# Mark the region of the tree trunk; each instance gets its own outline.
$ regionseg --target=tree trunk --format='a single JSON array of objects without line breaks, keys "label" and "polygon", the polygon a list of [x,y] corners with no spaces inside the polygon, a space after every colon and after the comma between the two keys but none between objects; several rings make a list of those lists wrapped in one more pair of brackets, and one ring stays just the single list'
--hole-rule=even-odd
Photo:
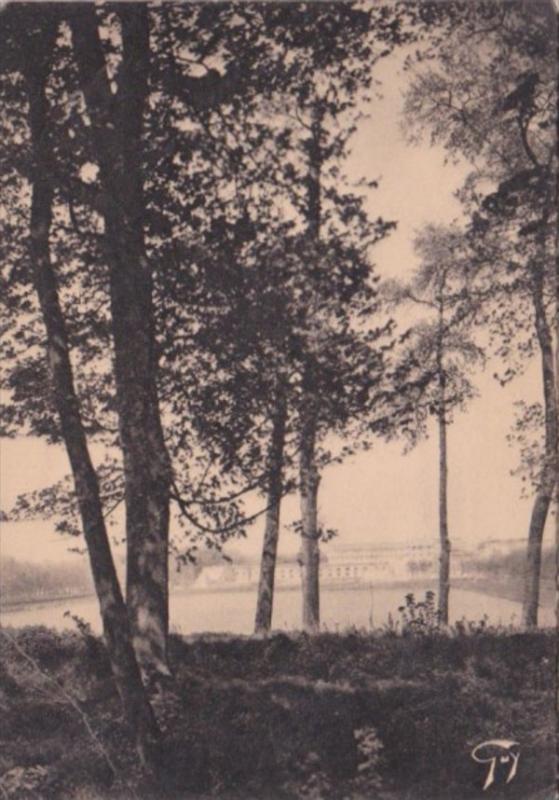
[{"label": "tree trunk", "polygon": [[[311,349],[303,369],[300,444],[300,458],[299,467],[300,477],[301,538],[302,596],[302,619],[304,631],[315,634],[320,629],[320,553],[317,500],[320,477],[316,462],[316,439],[318,416],[318,391],[313,349],[321,344],[311,336],[308,343]],[[307,228],[310,240],[318,247],[320,240],[321,212],[321,180],[322,158],[321,138],[323,113],[316,103],[311,110],[312,119],[309,138],[307,142],[308,162],[307,185]],[[316,306],[316,297],[311,293],[309,320],[312,325]]]},{"label": "tree trunk", "polygon": [[528,628],[537,627],[539,605],[542,544],[546,521],[557,478],[557,456],[559,423],[555,382],[555,370],[552,335],[543,299],[544,295],[543,267],[536,265],[533,272],[532,297],[534,308],[536,330],[541,356],[545,421],[545,459],[539,487],[535,499],[529,526],[522,615],[522,624]]},{"label": "tree trunk", "polygon": [[[559,419],[558,421],[557,447],[555,467],[555,555],[556,561],[555,565],[556,583],[556,625],[559,626]],[[556,260],[555,283],[555,393],[555,400],[559,404],[559,242],[556,238],[556,251],[557,255]]]},{"label": "tree trunk", "polygon": [[537,493],[532,511],[528,536],[528,544],[527,548],[522,615],[522,624],[529,628],[537,627],[539,604],[543,533],[551,501],[552,492],[544,490],[543,486]]},{"label": "tree trunk", "polygon": [[438,602],[439,620],[443,625],[447,625],[449,620],[450,565],[451,545],[448,532],[448,517],[447,494],[448,473],[447,456],[447,424],[443,410],[438,419],[439,431],[439,528],[440,546],[439,569],[439,593]]},{"label": "tree trunk", "polygon": [[300,450],[300,492],[301,514],[301,555],[302,577],[302,615],[303,629],[309,633],[318,633],[320,625],[319,583],[320,558],[317,501],[320,478],[316,464],[315,446],[316,442],[316,413],[313,403],[302,411]]},{"label": "tree trunk", "polygon": [[274,416],[268,462],[267,509],[262,553],[255,620],[255,633],[269,633],[272,623],[275,573],[279,533],[280,511],[283,486],[282,475],[286,420],[287,412],[285,397],[280,396]]},{"label": "tree trunk", "polygon": [[113,95],[110,88],[93,4],[78,5],[71,17],[74,50],[79,69],[82,89],[92,123],[92,130],[106,203],[105,222],[106,249],[110,271],[111,310],[120,437],[124,463],[127,547],[127,604],[133,629],[133,643],[143,671],[168,674],[166,645],[168,632],[168,549],[171,466],[162,431],[156,380],[157,369],[152,276],[146,253],[143,230],[145,210],[143,191],[142,152],[143,114],[148,95],[149,53],[149,26],[147,5],[131,3],[119,6],[118,13],[122,26],[123,58],[119,74],[119,94]]},{"label": "tree trunk", "polygon": [[116,685],[122,701],[125,717],[135,738],[142,765],[151,771],[155,761],[158,736],[158,729],[146,695],[132,645],[126,608],[119,585],[104,520],[97,476],[91,460],[74,385],[66,327],[59,301],[56,278],[50,257],[49,236],[52,217],[53,190],[50,181],[51,156],[46,123],[48,104],[45,91],[50,55],[58,26],[50,30],[44,29],[42,37],[32,37],[33,48],[26,61],[25,75],[29,89],[29,116],[33,153],[32,193],[30,227],[30,252],[33,269],[34,284],[46,330],[46,344],[50,378],[63,438],[73,474],[75,489],[95,587],[100,607],[104,636]]},{"label": "tree trunk", "polygon": [[[556,474],[555,489],[555,577],[556,604],[555,608],[556,626],[559,626],[559,475]],[[556,374],[559,376],[559,369]],[[559,396],[559,390],[556,395]],[[559,344],[557,348],[559,351]]]},{"label": "tree trunk", "polygon": [[441,624],[448,625],[449,617],[450,567],[451,546],[448,527],[448,476],[447,443],[446,398],[446,377],[443,360],[444,346],[444,304],[442,288],[439,309],[437,359],[437,367],[439,383],[439,405],[437,414],[439,434],[439,540],[440,544],[439,567],[439,583],[438,606],[439,620]]}]

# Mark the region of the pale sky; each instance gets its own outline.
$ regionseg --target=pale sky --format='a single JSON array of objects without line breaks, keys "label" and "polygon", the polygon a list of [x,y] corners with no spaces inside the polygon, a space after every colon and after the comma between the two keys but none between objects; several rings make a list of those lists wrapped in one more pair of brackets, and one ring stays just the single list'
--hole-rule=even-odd
[{"label": "pale sky", "polygon": [[[405,143],[399,124],[402,80],[397,74],[398,62],[393,58],[384,59],[377,73],[384,81],[383,99],[373,101],[370,119],[362,123],[354,141],[353,153],[349,168],[356,177],[380,178],[380,187],[371,194],[370,209],[373,214],[398,221],[398,229],[374,251],[381,277],[405,277],[416,263],[411,244],[416,231],[427,222],[446,223],[460,216],[460,208],[453,196],[465,174],[465,166],[444,165],[444,151],[426,146],[414,148]],[[472,402],[467,413],[459,415],[449,432],[449,521],[451,538],[477,543],[487,539],[523,538],[527,534],[531,502],[520,498],[521,481],[509,474],[517,465],[518,453],[505,442],[513,420],[514,400],[536,401],[541,395],[539,364],[534,362],[523,376],[504,389],[493,379],[491,364],[475,381],[481,396]],[[325,472],[320,491],[320,515],[323,525],[339,529],[339,544],[412,539],[437,539],[437,440],[432,437],[404,456],[402,443],[379,443],[371,450]],[[33,440],[3,440],[0,445],[0,504],[7,511],[18,492],[33,490],[61,478],[68,470],[64,449]],[[2,524],[0,554],[42,561],[68,558],[68,542],[55,534],[48,522]],[[256,554],[261,548],[262,520],[246,542],[235,546],[244,552]],[[285,500],[281,522],[289,522],[298,517],[298,499],[294,497]],[[294,552],[299,546],[294,533],[283,531],[279,552]],[[546,536],[550,539],[552,525],[548,523]]]}]

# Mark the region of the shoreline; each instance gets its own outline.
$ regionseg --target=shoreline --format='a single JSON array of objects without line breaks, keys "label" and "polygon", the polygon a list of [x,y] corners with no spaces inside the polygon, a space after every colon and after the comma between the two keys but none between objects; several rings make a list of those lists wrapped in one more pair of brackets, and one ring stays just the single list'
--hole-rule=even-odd
[{"label": "shoreline", "polygon": [[[0,612],[4,610],[16,610],[23,607],[41,605],[59,602],[90,598],[96,598],[94,591],[86,593],[82,593],[74,595],[58,595],[50,597],[30,598],[4,601],[0,601]],[[355,590],[373,591],[377,589],[389,589],[406,588],[410,586],[410,582],[399,580],[372,584],[353,581],[342,584],[328,582],[321,584],[321,589],[334,591]],[[257,584],[249,585],[227,585],[191,588],[183,587],[169,593],[182,596],[189,594],[216,594],[236,592],[248,593],[256,591]],[[414,581],[413,586],[415,590],[428,590],[435,580]],[[295,585],[291,586],[275,586],[275,591],[279,592],[290,591],[299,591],[300,587]]]},{"label": "shoreline", "polygon": [[[411,581],[402,580],[371,583],[350,582],[344,583],[323,583],[321,589],[332,591],[350,591],[359,590],[366,591],[404,589],[414,593],[436,588],[436,578]],[[487,578],[456,578],[450,588],[479,592],[500,599],[521,602],[522,597],[517,584],[492,581]],[[0,602],[0,612],[14,612],[30,607],[86,599],[95,598],[95,592],[89,592],[72,595],[58,595],[50,597],[19,599]],[[230,593],[234,592],[247,593],[256,591],[256,585],[230,586],[225,585],[217,587],[179,588],[174,594],[182,596],[190,594],[195,595]],[[552,581],[543,580],[542,586],[541,606],[553,606],[555,589]],[[299,591],[299,586],[276,586],[276,592]]]},{"label": "shoreline", "polygon": [[33,606],[59,602],[67,600],[70,601],[79,599],[96,598],[95,592],[91,592],[68,595],[58,595],[49,597],[20,599],[4,601],[0,601],[0,612],[8,610],[16,610],[19,608],[27,606]]}]

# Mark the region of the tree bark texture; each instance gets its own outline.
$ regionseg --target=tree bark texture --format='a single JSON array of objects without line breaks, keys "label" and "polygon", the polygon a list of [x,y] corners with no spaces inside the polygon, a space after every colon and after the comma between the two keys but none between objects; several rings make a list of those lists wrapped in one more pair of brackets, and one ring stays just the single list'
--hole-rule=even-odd
[{"label": "tree bark texture", "polygon": [[255,622],[255,633],[269,633],[272,623],[275,575],[279,534],[280,510],[283,487],[282,474],[287,409],[284,395],[280,395],[274,415],[268,459],[267,507],[262,554],[261,558]]},{"label": "tree bark texture", "polygon": [[439,336],[437,352],[437,363],[439,396],[437,417],[439,438],[439,543],[440,547],[439,562],[439,583],[438,604],[439,622],[447,626],[449,619],[450,567],[451,551],[448,523],[448,469],[447,446],[446,393],[446,378],[443,359],[444,338],[444,311],[441,298],[441,303],[439,311]]},{"label": "tree bark texture", "polygon": [[144,202],[142,154],[143,114],[148,95],[149,55],[149,30],[148,9],[144,4],[126,3],[117,8],[122,27],[123,55],[118,77],[119,87],[116,95],[111,92],[98,30],[95,8],[92,4],[78,5],[71,18],[73,45],[92,129],[106,205],[105,220],[105,242],[110,271],[110,293],[119,430],[124,462],[127,546],[127,605],[133,628],[133,642],[143,671],[168,674],[166,645],[168,630],[168,548],[171,469],[162,429],[157,388],[157,358],[154,320],[152,271],[147,259],[144,237]]},{"label": "tree bark texture", "polygon": [[30,220],[30,250],[34,283],[46,331],[46,347],[50,379],[62,434],[72,471],[77,499],[96,592],[100,607],[104,635],[112,670],[128,724],[136,738],[138,751],[144,766],[152,769],[158,736],[158,729],[145,692],[131,640],[129,623],[111,552],[102,509],[97,475],[91,460],[74,383],[66,325],[59,300],[56,277],[50,256],[49,234],[52,220],[53,190],[49,174],[52,162],[47,127],[48,103],[45,92],[50,56],[58,25],[51,30],[44,29],[42,37],[32,37],[32,49],[25,59],[29,101],[29,117],[33,154],[31,215]]},{"label": "tree bark texture", "polygon": [[[555,561],[556,571],[556,623],[559,627],[559,419],[558,421],[558,430],[555,469]],[[559,231],[555,240],[556,259],[555,282],[555,399],[557,404],[559,404]]]},{"label": "tree bark texture", "polygon": [[318,633],[320,626],[319,573],[320,559],[317,498],[320,478],[316,464],[316,411],[313,403],[302,412],[300,447],[300,475],[301,540],[302,592],[302,615],[303,629],[308,633]]},{"label": "tree bark texture", "polygon": [[533,270],[532,291],[536,331],[541,357],[545,423],[545,441],[544,464],[530,519],[525,573],[522,618],[523,625],[529,628],[537,626],[538,620],[543,534],[557,479],[559,415],[557,401],[555,367],[552,334],[544,302],[544,285],[543,266],[535,265]]}]

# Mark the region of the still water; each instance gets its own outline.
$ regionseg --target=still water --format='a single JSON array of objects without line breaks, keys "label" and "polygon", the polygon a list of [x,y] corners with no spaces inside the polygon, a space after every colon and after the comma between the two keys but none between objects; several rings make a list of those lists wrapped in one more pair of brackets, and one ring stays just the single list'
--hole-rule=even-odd
[{"label": "still water", "polygon": [[[256,594],[252,591],[214,591],[202,593],[194,592],[172,593],[170,601],[170,622],[172,631],[183,634],[210,632],[215,633],[223,632],[249,635],[253,628]],[[399,616],[397,609],[404,601],[404,596],[412,587],[383,587],[372,590],[367,588],[323,589],[321,593],[321,617],[324,630],[341,631],[349,627],[367,628],[385,625],[391,613],[396,620]],[[101,628],[97,602],[93,596],[52,602],[35,603],[13,609],[3,609],[1,613],[2,624],[7,626],[44,625],[60,629],[76,627],[74,623],[64,612],[69,612],[89,622],[95,631],[100,632]],[[492,624],[520,624],[520,603],[498,598],[478,592],[462,589],[453,589],[450,596],[450,622],[461,619],[480,620],[486,614]],[[294,630],[301,626],[301,608],[300,589],[284,589],[276,593],[273,623],[275,629]],[[553,607],[541,607],[540,612],[540,624],[547,627],[555,624]],[[422,599],[425,591],[423,587],[415,590],[416,599]]]}]

